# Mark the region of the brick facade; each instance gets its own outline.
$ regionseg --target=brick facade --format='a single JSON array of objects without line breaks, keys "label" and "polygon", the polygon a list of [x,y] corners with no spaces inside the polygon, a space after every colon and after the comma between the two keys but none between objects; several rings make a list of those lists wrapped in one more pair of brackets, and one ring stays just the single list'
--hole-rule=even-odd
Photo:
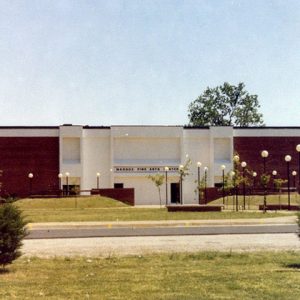
[{"label": "brick facade", "polygon": [[30,191],[30,187],[28,175],[29,173],[33,173],[32,186],[32,193],[37,194],[47,190],[58,190],[59,156],[59,137],[0,137],[0,168],[3,172],[0,181],[2,182],[1,195],[14,195],[21,197],[29,195]]}]

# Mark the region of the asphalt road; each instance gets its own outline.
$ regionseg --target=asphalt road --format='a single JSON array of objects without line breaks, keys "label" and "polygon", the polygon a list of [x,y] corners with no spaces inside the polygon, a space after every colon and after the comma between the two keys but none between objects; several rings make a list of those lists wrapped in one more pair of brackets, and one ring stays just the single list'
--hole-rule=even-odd
[{"label": "asphalt road", "polygon": [[65,229],[61,228],[38,229],[30,230],[26,239],[46,239],[69,238],[80,238],[103,237],[120,237],[143,236],[167,236],[190,235],[211,235],[244,234],[269,234],[298,233],[298,226],[293,224],[285,224],[277,225],[273,225],[252,225],[208,226],[178,227],[155,227],[137,228],[133,227],[111,228],[69,228]]}]

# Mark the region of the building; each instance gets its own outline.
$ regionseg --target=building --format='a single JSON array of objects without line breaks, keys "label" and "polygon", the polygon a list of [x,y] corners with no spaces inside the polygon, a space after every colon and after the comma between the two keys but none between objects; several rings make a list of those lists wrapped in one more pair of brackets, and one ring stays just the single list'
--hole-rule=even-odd
[{"label": "building", "polygon": [[[30,194],[37,194],[60,189],[59,185],[65,188],[68,180],[68,186],[72,189],[76,188],[84,193],[98,186],[96,173],[100,173],[99,184],[100,188],[134,188],[136,204],[158,204],[159,200],[157,190],[152,182],[146,177],[150,174],[164,173],[164,168],[169,166],[168,177],[168,201],[177,202],[179,197],[178,184],[179,180],[178,167],[189,159],[191,160],[189,175],[184,179],[182,196],[184,203],[197,204],[198,200],[196,185],[198,171],[197,162],[201,162],[201,178],[204,174],[204,167],[208,167],[207,176],[207,185],[211,187],[222,182],[222,172],[220,166],[225,164],[227,172],[233,169],[232,158],[235,152],[239,154],[241,160],[246,161],[249,167],[260,175],[262,171],[262,165],[261,151],[266,149],[269,153],[266,166],[269,174],[276,168],[279,177],[287,178],[287,170],[284,158],[287,154],[291,155],[290,170],[296,170],[299,174],[298,155],[296,147],[300,142],[300,127],[261,127],[257,128],[215,127],[155,126],[117,126],[103,127],[70,125],[66,124],[61,126],[45,127],[0,127],[0,168],[2,172],[2,195],[11,195],[24,196]],[[165,183],[162,187],[163,202],[165,202]],[[64,175],[61,179],[57,178],[59,173]],[[32,173],[33,178],[28,178],[28,173]],[[70,173],[67,179],[65,173]]]}]

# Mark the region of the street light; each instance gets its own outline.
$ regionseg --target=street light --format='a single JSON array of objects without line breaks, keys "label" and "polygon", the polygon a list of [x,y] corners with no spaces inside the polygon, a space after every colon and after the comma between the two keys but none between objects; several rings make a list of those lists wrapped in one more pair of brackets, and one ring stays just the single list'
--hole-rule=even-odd
[{"label": "street light", "polygon": [[286,155],[285,158],[286,163],[287,161],[287,172],[288,188],[288,210],[290,210],[290,173],[289,175],[290,171],[290,162],[292,158],[290,155]]},{"label": "street light", "polygon": [[275,182],[275,178],[277,175],[277,171],[275,170],[272,171],[273,179],[273,187],[275,192],[276,187]]},{"label": "street light", "polygon": [[298,152],[298,192],[300,192],[300,145],[299,143],[296,147],[296,151]]},{"label": "street light", "polygon": [[200,180],[201,176],[200,178],[201,167],[202,163],[198,161],[197,164],[198,178],[197,176],[198,190],[198,201],[200,205],[201,199],[200,184]]},{"label": "street light", "polygon": [[252,174],[253,178],[253,188],[255,188],[256,182],[257,172],[254,171]]},{"label": "street light", "polygon": [[[263,158],[263,175],[266,176],[266,158],[267,158],[269,154],[267,150],[263,150],[261,153],[261,157]],[[267,205],[267,180],[265,180],[264,184],[263,182],[264,188],[264,197],[263,212],[266,213]]]},{"label": "street light", "polygon": [[[98,172],[96,173],[97,183],[97,190],[100,190],[99,189],[99,185],[100,175],[102,175]],[[100,191],[98,191],[98,192],[99,192]]]},{"label": "street light", "polygon": [[[231,171],[230,174],[231,178],[233,182],[233,187],[235,191],[236,189],[236,179],[235,174],[237,174],[233,171]],[[232,209],[234,212],[234,203],[235,201],[233,196],[233,198]]]},{"label": "street light", "polygon": [[294,171],[292,171],[293,179],[293,184],[296,189],[296,179],[297,173],[294,169]]},{"label": "street light", "polygon": [[69,195],[69,179],[70,173],[68,172],[65,173],[66,179],[66,193],[68,197]]},{"label": "street light", "polygon": [[207,204],[207,177],[208,167],[204,167],[204,171],[205,185],[205,204]]},{"label": "street light", "polygon": [[[236,175],[233,177],[235,178],[234,182],[236,183],[234,184],[235,190],[235,197],[236,207],[236,211],[238,211],[238,185],[236,181]],[[237,174],[237,169],[240,158],[238,155],[234,155],[233,157],[234,167],[235,174]]]},{"label": "street light", "polygon": [[245,169],[247,165],[247,164],[244,160],[241,164],[242,169],[243,183],[243,209],[245,210],[246,202],[245,193],[246,195],[245,182]]},{"label": "street light", "polygon": [[168,175],[169,167],[166,166],[164,169],[165,170],[165,174],[166,188],[166,207],[168,203]]},{"label": "street light", "polygon": [[180,204],[183,204],[183,193],[182,186],[183,176],[183,172],[184,166],[182,165],[179,166],[180,178]]},{"label": "street light", "polygon": [[29,185],[30,195],[32,195],[32,186],[33,174],[31,173],[28,174],[29,181]]},{"label": "street light", "polygon": [[63,174],[61,173],[58,174],[59,186],[59,193],[58,191],[59,195],[60,197],[61,195],[61,179],[63,176]]},{"label": "street light", "polygon": [[222,193],[223,201],[223,205],[225,205],[225,171],[226,167],[225,165],[221,165],[222,175]]}]

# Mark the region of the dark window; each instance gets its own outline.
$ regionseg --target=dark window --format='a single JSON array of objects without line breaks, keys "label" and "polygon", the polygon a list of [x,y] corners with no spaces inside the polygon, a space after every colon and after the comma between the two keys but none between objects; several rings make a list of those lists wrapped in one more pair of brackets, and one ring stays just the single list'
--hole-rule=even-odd
[{"label": "dark window", "polygon": [[122,183],[114,183],[114,188],[124,188],[124,184]]},{"label": "dark window", "polygon": [[217,188],[221,188],[223,185],[223,183],[215,183],[215,187]]}]

